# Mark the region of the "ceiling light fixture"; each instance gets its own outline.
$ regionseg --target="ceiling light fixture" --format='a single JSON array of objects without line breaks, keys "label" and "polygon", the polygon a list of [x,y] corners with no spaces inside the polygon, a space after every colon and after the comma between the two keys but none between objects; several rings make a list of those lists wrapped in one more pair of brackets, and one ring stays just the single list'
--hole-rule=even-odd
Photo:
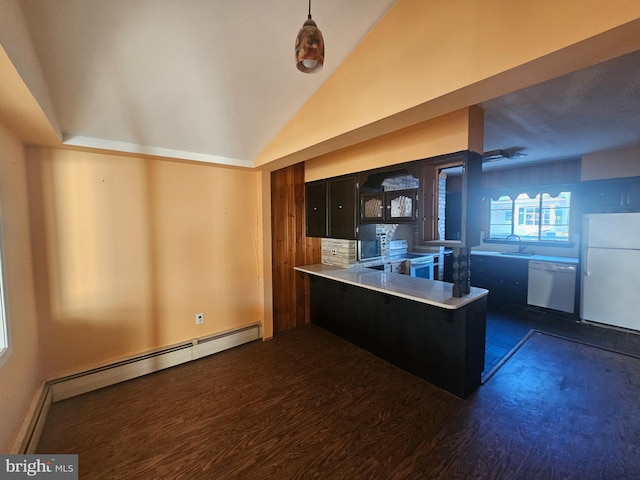
[{"label": "ceiling light fixture", "polygon": [[498,150],[494,150],[486,152],[483,153],[483,162],[490,162],[500,160],[509,159],[509,155],[505,150],[499,149]]},{"label": "ceiling light fixture", "polygon": [[514,147],[507,149],[501,149],[489,151],[483,153],[483,163],[491,162],[501,160],[515,160],[523,157],[528,154],[522,152],[520,147]]},{"label": "ceiling light fixture", "polygon": [[311,0],[309,0],[309,9],[308,18],[304,23],[297,36],[295,45],[296,63],[298,70],[305,73],[314,73],[318,72],[322,69],[324,61],[324,43],[322,34],[313,20],[311,14]]}]

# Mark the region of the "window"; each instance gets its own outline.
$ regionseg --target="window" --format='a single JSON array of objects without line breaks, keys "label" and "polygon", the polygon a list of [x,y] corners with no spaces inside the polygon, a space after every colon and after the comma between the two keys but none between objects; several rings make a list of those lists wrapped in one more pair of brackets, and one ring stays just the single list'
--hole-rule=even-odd
[{"label": "window", "polygon": [[490,207],[488,240],[506,240],[509,235],[517,235],[524,242],[569,242],[569,226],[571,195],[571,191],[566,190],[557,192],[552,192],[505,194],[490,198]]},{"label": "window", "polygon": [[2,229],[2,224],[0,220],[0,367],[7,358],[9,351],[9,335],[6,311],[7,304],[5,300],[4,269],[3,259],[4,251]]},{"label": "window", "polygon": [[[1,237],[0,240],[0,364],[8,349],[8,330],[6,312],[6,305],[4,293],[4,274],[3,276],[4,269],[2,259],[3,251]],[[1,235],[1,228],[0,233]]]}]

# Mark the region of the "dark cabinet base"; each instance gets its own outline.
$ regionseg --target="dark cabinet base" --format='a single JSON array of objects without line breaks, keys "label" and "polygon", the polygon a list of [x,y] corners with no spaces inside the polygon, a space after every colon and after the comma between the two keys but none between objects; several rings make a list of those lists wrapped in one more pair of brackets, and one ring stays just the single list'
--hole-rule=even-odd
[{"label": "dark cabinet base", "polygon": [[488,299],[489,307],[507,304],[517,306],[526,306],[528,289],[528,260],[523,258],[512,258],[500,256],[485,256],[472,253],[470,263],[471,285],[477,287],[489,290]]},{"label": "dark cabinet base", "polygon": [[481,298],[461,308],[454,310],[445,309],[395,296],[311,275],[310,280],[310,306],[311,322],[347,340],[405,370],[461,398],[466,398],[480,386],[484,363],[486,322],[486,296]]}]

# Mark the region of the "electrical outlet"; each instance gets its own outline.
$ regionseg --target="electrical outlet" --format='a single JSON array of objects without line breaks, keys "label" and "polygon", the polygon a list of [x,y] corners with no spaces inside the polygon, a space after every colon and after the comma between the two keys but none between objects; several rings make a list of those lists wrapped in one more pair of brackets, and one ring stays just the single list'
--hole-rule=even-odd
[{"label": "electrical outlet", "polygon": [[196,319],[196,325],[199,325],[204,323],[204,314],[202,313],[197,313],[195,317]]}]

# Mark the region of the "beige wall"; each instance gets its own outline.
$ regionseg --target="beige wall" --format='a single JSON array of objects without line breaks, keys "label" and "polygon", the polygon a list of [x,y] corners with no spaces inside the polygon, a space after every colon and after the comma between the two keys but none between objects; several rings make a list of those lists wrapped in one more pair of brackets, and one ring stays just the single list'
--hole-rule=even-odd
[{"label": "beige wall", "polygon": [[41,369],[41,358],[33,282],[32,257],[30,247],[27,187],[25,161],[22,143],[0,123],[0,208],[2,224],[2,242],[4,249],[4,274],[9,330],[10,353],[0,366],[0,453],[13,452],[14,442],[30,405],[42,380]]},{"label": "beige wall", "polygon": [[640,176],[640,145],[636,146],[587,154],[582,157],[581,166],[581,181],[600,179],[636,176]]},{"label": "beige wall", "polygon": [[[60,142],[60,137],[43,111],[41,106],[36,100],[4,49],[0,46],[0,123],[2,123],[18,136],[23,143],[54,146]],[[7,17],[3,17],[3,6],[0,2],[0,44],[7,33],[4,27]]]},{"label": "beige wall", "polygon": [[[42,350],[47,378],[57,377],[179,342],[209,335],[263,320],[263,254],[260,236],[260,173],[205,165],[52,149],[28,148],[27,152],[34,250],[36,289]],[[204,312],[205,325],[195,326],[195,315]]]},{"label": "beige wall", "polygon": [[271,219],[272,215],[271,202],[271,174],[268,172],[259,172],[259,181],[258,198],[260,202],[260,208],[258,209],[259,219],[259,231],[260,239],[259,244],[262,245],[262,296],[264,303],[263,308],[264,312],[263,329],[262,333],[263,339],[269,339],[273,337],[273,299],[272,254],[272,236]]},{"label": "beige wall", "polygon": [[271,164],[282,167],[322,155],[424,121],[431,119],[626,53],[640,49],[640,3],[636,0],[486,0],[481,2],[476,0],[444,1],[400,0],[363,40],[289,123],[257,157],[256,165],[266,169]]},{"label": "beige wall", "polygon": [[462,109],[432,120],[427,121],[333,153],[327,154],[305,162],[305,182],[351,173],[363,171],[385,166],[466,150],[482,152],[483,125],[483,112],[477,107]]}]

